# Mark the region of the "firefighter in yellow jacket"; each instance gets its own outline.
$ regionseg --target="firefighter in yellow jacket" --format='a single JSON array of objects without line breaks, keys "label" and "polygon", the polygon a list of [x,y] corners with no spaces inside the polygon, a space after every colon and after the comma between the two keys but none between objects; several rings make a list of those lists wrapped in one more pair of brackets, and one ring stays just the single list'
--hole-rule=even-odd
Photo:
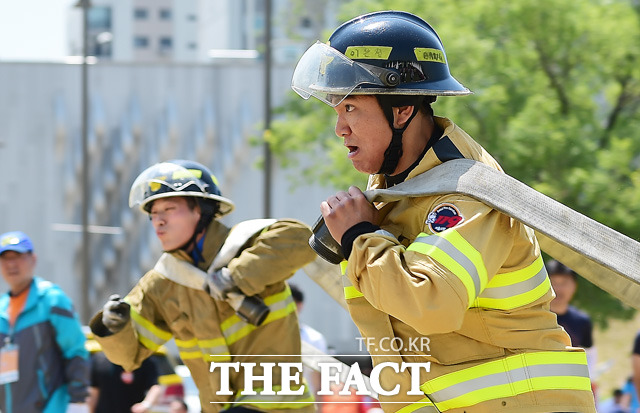
[{"label": "firefighter in yellow jacket", "polygon": [[[331,235],[340,243],[345,258],[344,291],[352,317],[364,338],[375,365],[405,362],[430,362],[430,369],[420,369],[419,379],[409,369],[397,372],[388,367],[380,370],[380,383],[387,394],[379,396],[385,412],[595,412],[584,350],[571,347],[569,337],[558,325],[548,306],[554,296],[533,230],[469,197],[451,194],[413,198],[372,206],[356,186],[346,192],[339,192],[321,203],[321,211]],[[431,106],[437,96],[465,95],[472,93],[451,76],[442,43],[433,28],[421,18],[405,12],[386,11],[363,15],[338,27],[325,45],[318,42],[305,52],[294,71],[292,86],[303,98],[316,97],[334,108],[337,114],[336,134],[343,139],[350,159],[356,170],[370,174],[368,188],[386,188],[411,178],[449,160],[467,157],[501,170],[495,160],[477,143],[449,119],[434,116]],[[420,392],[411,392],[411,379],[419,383]]]},{"label": "firefighter in yellow jacket", "polygon": [[[110,360],[130,371],[135,369],[161,345],[173,337],[182,360],[187,365],[198,388],[203,411],[313,411],[313,399],[308,391],[295,387],[301,394],[293,396],[261,395],[263,381],[255,380],[251,388],[256,394],[245,393],[245,369],[211,369],[212,362],[224,363],[235,362],[257,363],[251,373],[256,377],[264,375],[261,363],[300,363],[300,341],[298,321],[290,290],[285,281],[299,268],[313,259],[314,255],[307,242],[311,232],[307,226],[294,220],[262,220],[246,221],[230,229],[216,219],[232,211],[234,205],[230,200],[221,196],[216,179],[206,167],[193,161],[176,160],[152,165],[138,177],[131,188],[129,206],[139,206],[148,214],[164,252],[154,268],[147,273],[124,299],[114,295],[91,321],[91,328]],[[273,368],[272,392],[280,390],[280,370]]]}]

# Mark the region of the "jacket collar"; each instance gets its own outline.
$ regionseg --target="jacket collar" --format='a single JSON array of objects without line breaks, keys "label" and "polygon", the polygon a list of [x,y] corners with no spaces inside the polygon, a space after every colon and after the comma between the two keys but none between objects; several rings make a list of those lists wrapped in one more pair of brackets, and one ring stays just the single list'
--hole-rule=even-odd
[{"label": "jacket collar", "polygon": [[[434,154],[433,146],[426,153],[418,164],[407,176],[406,181],[443,163]],[[434,122],[444,131],[442,135],[443,137],[451,134],[457,127],[453,122],[446,118],[434,116]],[[370,175],[369,180],[368,189],[382,189],[387,187],[385,176],[382,174]]]},{"label": "jacket collar", "polygon": [[[229,233],[230,229],[214,218],[206,230],[202,253],[204,260],[198,264],[198,268],[202,269],[206,271],[212,263],[215,257],[222,246],[226,238]],[[191,256],[183,250],[180,250],[171,252],[171,255],[181,260],[183,260],[193,264],[193,260]]]},{"label": "jacket collar", "polygon": [[[31,281],[27,298],[23,308],[21,312],[24,312],[33,307],[37,304],[44,292],[47,287],[52,285],[50,282],[36,276],[34,276]],[[0,308],[4,309],[8,308],[10,296],[9,292],[7,292],[0,297]],[[5,311],[0,317],[7,319],[8,318]]]}]

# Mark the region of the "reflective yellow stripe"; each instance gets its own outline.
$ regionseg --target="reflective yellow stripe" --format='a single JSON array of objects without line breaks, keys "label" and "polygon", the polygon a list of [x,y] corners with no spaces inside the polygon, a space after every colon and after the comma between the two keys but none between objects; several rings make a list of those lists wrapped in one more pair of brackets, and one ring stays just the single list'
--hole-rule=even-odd
[{"label": "reflective yellow stripe", "polygon": [[162,375],[158,376],[158,384],[165,386],[182,383],[182,380],[180,376],[176,374],[169,374],[167,375]]},{"label": "reflective yellow stripe", "polygon": [[222,337],[211,339],[204,339],[202,340],[195,338],[187,340],[182,340],[175,338],[175,342],[178,348],[181,359],[194,359],[201,358],[208,362],[211,361],[216,361],[221,362],[230,360],[229,351],[225,339]]},{"label": "reflective yellow stripe", "polygon": [[138,340],[146,347],[154,351],[171,338],[172,334],[166,331],[159,329],[148,320],[143,317],[131,307],[130,312],[134,327],[138,334]]},{"label": "reflective yellow stripe", "polygon": [[201,350],[185,351],[179,350],[179,354],[181,359],[183,360],[198,359],[202,358],[204,361],[209,362],[215,361],[216,362],[222,362],[231,361],[230,353],[226,350],[224,353],[210,354]]},{"label": "reflective yellow stripe", "polygon": [[203,355],[203,359],[207,362],[226,362],[231,361],[231,357],[229,352],[222,354],[205,354]]},{"label": "reflective yellow stripe", "polygon": [[198,344],[201,348],[222,346],[226,345],[226,343],[223,337],[217,337],[219,338],[200,340],[198,340]]},{"label": "reflective yellow stripe", "polygon": [[189,340],[182,340],[175,338],[175,342],[178,347],[186,349],[196,347],[203,349],[215,349],[219,348],[223,350],[226,346],[226,342],[223,337],[219,337],[219,338],[200,340],[196,338],[193,338]]},{"label": "reflective yellow stripe", "polygon": [[[266,410],[281,409],[298,409],[310,405],[314,403],[314,398],[309,392],[306,386],[303,394],[298,396],[294,395],[276,395],[268,396],[260,394],[264,389],[260,388],[251,389],[257,393],[257,395],[242,395],[240,390],[236,395],[233,405],[252,405]],[[274,392],[279,392],[282,388],[276,385],[272,388]],[[290,386],[291,390],[294,391],[298,390],[302,386]]]},{"label": "reflective yellow stripe", "polygon": [[537,352],[520,354],[489,362],[438,377],[423,384],[421,388],[434,402],[440,411],[471,406],[486,401],[535,391],[560,389],[567,390],[578,390],[591,391],[591,385],[589,377],[585,352]]},{"label": "reflective yellow stripe", "polygon": [[341,261],[339,265],[340,265],[341,274],[344,275],[346,274],[347,264],[348,266],[348,261],[344,260],[342,261]]},{"label": "reflective yellow stripe", "polygon": [[275,303],[286,300],[286,299],[291,297],[291,291],[289,287],[285,283],[285,288],[282,292],[274,294],[265,298],[264,299],[264,303],[268,306],[270,306]]},{"label": "reflective yellow stripe", "polygon": [[203,358],[203,353],[199,350],[195,350],[193,351],[179,351],[179,354],[182,360]]},{"label": "reflective yellow stripe", "polygon": [[143,335],[139,335],[138,337],[138,341],[144,346],[150,350],[155,351],[161,346],[150,340],[144,336]]},{"label": "reflective yellow stripe", "polygon": [[[262,325],[265,325],[277,320],[283,318],[296,311],[296,306],[293,300],[288,285],[285,290],[279,293],[269,296],[264,299],[264,303],[270,308],[270,313],[266,318]],[[227,345],[231,345],[254,331],[257,327],[244,321],[238,315],[234,315],[221,322],[221,328]]]},{"label": "reflective yellow stripe", "polygon": [[354,287],[346,275],[346,271],[348,262],[344,259],[340,264],[345,299],[349,300],[354,298],[363,297],[363,294]]},{"label": "reflective yellow stripe", "polygon": [[344,287],[344,295],[347,300],[356,298],[361,297],[363,297],[363,294],[354,287],[352,286],[348,286],[350,287]]},{"label": "reflective yellow stripe", "polygon": [[437,413],[438,411],[433,404],[428,398],[424,398],[417,402],[410,405],[404,407],[396,411],[396,413]]},{"label": "reflective yellow stripe", "polygon": [[193,347],[197,346],[198,341],[197,338],[193,338],[189,340],[181,340],[177,338],[173,338],[175,342],[178,347],[185,347],[183,348]]},{"label": "reflective yellow stripe", "polygon": [[344,291],[344,295],[347,300],[350,299],[361,297],[364,295],[354,287],[349,279],[346,275],[343,275],[342,278],[343,287]]},{"label": "reflective yellow stripe", "polygon": [[407,248],[407,251],[415,251],[428,256],[432,258],[438,262],[459,278],[466,288],[468,296],[468,306],[471,306],[487,284],[487,274],[481,254],[456,231],[451,229],[438,234],[430,235],[423,233],[419,234],[415,241]]},{"label": "reflective yellow stripe", "polygon": [[507,310],[529,304],[537,300],[548,292],[551,287],[550,281],[547,274],[542,257],[538,257],[532,264],[522,269],[512,272],[495,275],[473,305],[475,307],[491,308],[503,310]]}]

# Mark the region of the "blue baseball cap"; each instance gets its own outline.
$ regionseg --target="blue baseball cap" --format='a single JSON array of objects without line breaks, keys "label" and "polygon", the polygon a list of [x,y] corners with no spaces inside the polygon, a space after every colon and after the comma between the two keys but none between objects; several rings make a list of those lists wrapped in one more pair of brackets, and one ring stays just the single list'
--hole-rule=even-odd
[{"label": "blue baseball cap", "polygon": [[11,231],[0,235],[0,255],[6,251],[14,251],[20,253],[25,253],[33,251],[33,244],[29,237],[23,232],[19,231]]}]

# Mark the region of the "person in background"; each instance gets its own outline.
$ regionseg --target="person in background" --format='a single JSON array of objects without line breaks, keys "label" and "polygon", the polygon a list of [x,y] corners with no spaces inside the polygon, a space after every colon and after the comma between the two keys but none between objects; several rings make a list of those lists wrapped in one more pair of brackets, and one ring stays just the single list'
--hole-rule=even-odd
[{"label": "person in background", "polygon": [[188,407],[186,403],[183,399],[174,399],[176,400],[172,400],[169,406],[169,413],[188,413]]},{"label": "person in background", "polygon": [[[307,343],[326,354],[328,353],[328,347],[327,342],[323,334],[313,328],[305,323],[300,322],[300,332],[302,341]],[[311,369],[305,365],[303,369],[304,376],[310,388],[312,394],[317,397],[316,395],[320,388],[320,373]],[[304,294],[296,284],[289,283],[291,290],[293,299],[296,304],[298,314],[300,314],[304,306]],[[318,410],[322,411],[322,405],[317,405]]]},{"label": "person in background", "polygon": [[65,411],[69,403],[84,404],[88,393],[89,373],[88,353],[85,347],[85,337],[71,301],[58,286],[35,275],[37,260],[32,241],[23,231],[13,231],[0,235],[0,270],[5,281],[9,286],[9,292],[0,297],[0,408],[3,413],[25,413],[30,412],[60,413]]},{"label": "person in background", "polygon": [[617,388],[612,392],[612,397],[604,401],[598,405],[598,413],[630,413],[631,411],[629,408],[628,403],[629,401],[622,389]]},{"label": "person in background", "polygon": [[621,389],[623,393],[624,401],[624,405],[628,406],[629,411],[633,413],[637,413],[640,408],[640,404],[638,401],[638,394],[634,385],[634,380],[632,374],[625,382]]},{"label": "person in background", "polygon": [[625,394],[629,394],[630,400],[630,411],[633,413],[640,413],[640,340],[640,332],[638,332],[634,340],[631,359],[632,369],[632,375],[623,389]]},{"label": "person in background", "polygon": [[91,413],[147,413],[162,394],[163,388],[158,383],[158,371],[152,359],[145,359],[139,368],[131,372],[124,371],[122,367],[109,361],[103,352],[95,352],[91,358],[91,379],[89,391],[89,405]]},{"label": "person in background", "polygon": [[[277,395],[244,394],[244,369],[232,370],[226,378],[220,369],[211,370],[212,362],[286,362],[299,363],[301,342],[295,306],[286,280],[300,268],[315,258],[307,242],[312,232],[306,224],[292,219],[269,219],[245,221],[229,228],[218,219],[233,210],[234,203],[221,195],[216,178],[208,168],[194,161],[178,159],[153,165],[140,174],[131,187],[129,206],[138,208],[148,216],[164,252],[154,267],[143,276],[125,298],[113,295],[90,323],[91,330],[108,358],[128,371],[134,370],[159,347],[173,337],[181,358],[189,369],[199,392],[202,410],[207,413],[224,410],[231,412],[270,411],[305,412],[314,410],[313,398],[306,388],[292,386],[292,390],[302,389],[300,394],[287,396],[285,409],[281,407],[282,398]],[[273,369],[272,379],[274,388],[279,389],[282,377],[277,369]],[[220,392],[224,380],[230,391]]]}]

